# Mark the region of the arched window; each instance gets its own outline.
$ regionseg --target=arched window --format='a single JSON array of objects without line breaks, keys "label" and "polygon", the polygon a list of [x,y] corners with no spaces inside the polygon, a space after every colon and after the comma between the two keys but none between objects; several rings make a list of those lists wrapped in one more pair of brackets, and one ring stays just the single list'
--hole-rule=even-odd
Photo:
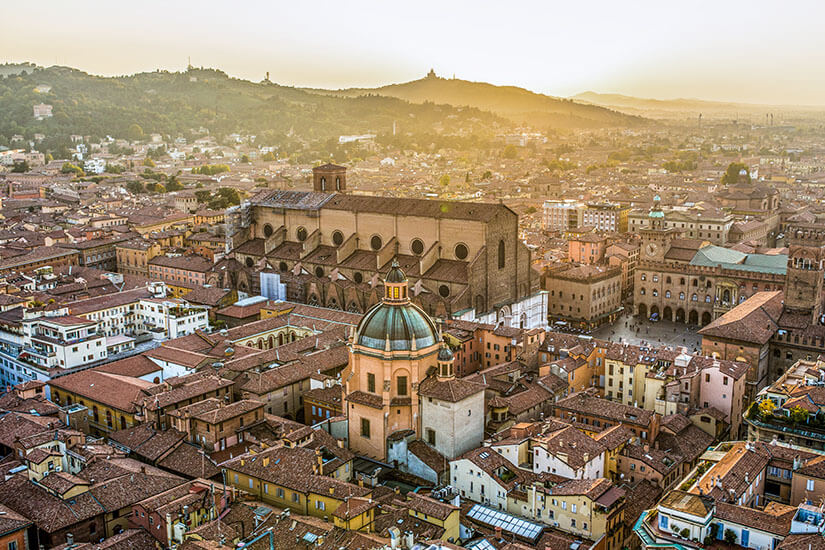
[{"label": "arched window", "polygon": [[95,405],[93,405],[93,419],[95,422],[99,422],[99,414],[98,407]]},{"label": "arched window", "polygon": [[498,268],[502,270],[505,266],[505,245],[504,240],[500,240],[498,247]]},{"label": "arched window", "polygon": [[670,290],[666,290],[665,295],[666,298],[670,298],[671,297],[671,293]]},{"label": "arched window", "polygon": [[120,417],[120,429],[125,430],[127,427],[126,420],[124,416],[122,414]]},{"label": "arched window", "polygon": [[335,185],[336,183],[336,190],[339,191],[341,190],[341,180],[340,176],[336,176]]},{"label": "arched window", "polygon": [[322,176],[320,179],[320,185],[321,191],[326,191],[326,178]]},{"label": "arched window", "polygon": [[284,341],[284,337],[283,333],[282,333],[278,335],[278,345],[281,346],[283,345]]},{"label": "arched window", "polygon": [[274,346],[274,339],[273,335],[269,335],[268,340],[268,349],[272,349]]},{"label": "arched window", "polygon": [[109,428],[113,428],[113,419],[111,411],[107,410],[106,413],[106,423]]}]

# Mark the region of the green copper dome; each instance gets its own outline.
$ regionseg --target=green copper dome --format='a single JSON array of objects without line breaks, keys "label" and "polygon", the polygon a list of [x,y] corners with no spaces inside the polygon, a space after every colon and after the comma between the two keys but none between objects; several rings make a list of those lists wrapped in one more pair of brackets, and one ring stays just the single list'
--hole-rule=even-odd
[{"label": "green copper dome", "polygon": [[412,341],[415,340],[415,349],[420,349],[431,346],[437,342],[437,330],[433,322],[423,310],[411,303],[401,304],[395,304],[379,303],[367,312],[357,327],[355,342],[359,345],[376,350],[385,351],[388,338],[391,351],[404,351],[413,349]]}]

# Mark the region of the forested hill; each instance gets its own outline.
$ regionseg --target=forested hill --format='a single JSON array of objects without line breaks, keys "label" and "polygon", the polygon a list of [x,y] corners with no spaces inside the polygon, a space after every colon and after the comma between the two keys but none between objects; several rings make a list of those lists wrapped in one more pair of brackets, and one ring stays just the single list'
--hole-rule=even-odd
[{"label": "forested hill", "polygon": [[498,86],[487,83],[430,76],[414,81],[375,88],[358,88],[339,90],[309,90],[319,94],[347,97],[361,97],[369,94],[393,97],[416,103],[432,102],[457,106],[462,105],[493,112],[520,124],[525,123],[538,127],[591,128],[638,125],[644,122],[643,118],[622,113],[603,107],[540,94],[514,86]]},{"label": "forested hill", "polygon": [[[229,77],[221,71],[209,69],[192,69],[184,73],[157,72],[118,77],[101,77],[64,67],[36,68],[28,67],[25,71],[0,77],[0,145],[7,145],[12,135],[19,134],[29,138],[35,133],[45,134],[49,140],[74,134],[97,136],[129,137],[130,130],[137,124],[146,134],[187,135],[192,129],[205,128],[219,136],[235,132],[256,135],[266,144],[276,144],[285,139],[316,140],[334,138],[342,134],[391,133],[394,121],[404,132],[424,134],[436,132],[445,127],[463,129],[470,132],[491,133],[512,123],[493,114],[481,110],[429,104],[418,104],[384,96],[338,97],[315,94],[299,89],[266,82],[257,83]],[[32,106],[41,103],[52,104],[54,117],[38,121],[33,118]]]}]

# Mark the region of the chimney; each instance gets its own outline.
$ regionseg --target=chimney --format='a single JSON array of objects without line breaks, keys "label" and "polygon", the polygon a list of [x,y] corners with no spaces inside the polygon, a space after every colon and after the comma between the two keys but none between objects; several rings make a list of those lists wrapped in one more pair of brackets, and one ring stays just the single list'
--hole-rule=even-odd
[{"label": "chimney", "polygon": [[67,545],[71,546],[74,542],[74,538],[72,533],[67,533],[66,536],[66,541]]},{"label": "chimney", "polygon": [[496,526],[495,529],[495,535],[496,539],[501,539],[502,535],[502,529],[500,526]]},{"label": "chimney", "polygon": [[264,456],[266,457],[263,457],[262,463],[264,467],[268,467],[269,463],[270,460],[268,456]]},{"label": "chimney", "polygon": [[335,491],[335,489],[334,487],[330,487],[329,490],[330,495],[334,495]]}]

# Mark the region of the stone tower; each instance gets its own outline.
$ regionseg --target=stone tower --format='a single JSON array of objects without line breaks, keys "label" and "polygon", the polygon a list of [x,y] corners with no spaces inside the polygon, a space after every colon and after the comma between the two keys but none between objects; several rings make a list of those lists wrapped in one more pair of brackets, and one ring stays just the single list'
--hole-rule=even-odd
[{"label": "stone tower", "polygon": [[681,233],[677,230],[673,229],[665,229],[665,216],[660,204],[660,197],[656,195],[648,216],[649,220],[649,227],[638,231],[642,237],[641,259],[651,261],[663,261],[673,239],[679,237]]},{"label": "stone tower", "polygon": [[784,302],[786,310],[810,315],[810,321],[816,323],[822,311],[823,278],[825,274],[825,231],[820,230],[799,228],[794,230],[789,240],[789,250],[786,277]]},{"label": "stone tower", "polygon": [[313,168],[313,190],[316,192],[333,193],[342,193],[346,192],[346,167],[328,163],[317,167]]}]

